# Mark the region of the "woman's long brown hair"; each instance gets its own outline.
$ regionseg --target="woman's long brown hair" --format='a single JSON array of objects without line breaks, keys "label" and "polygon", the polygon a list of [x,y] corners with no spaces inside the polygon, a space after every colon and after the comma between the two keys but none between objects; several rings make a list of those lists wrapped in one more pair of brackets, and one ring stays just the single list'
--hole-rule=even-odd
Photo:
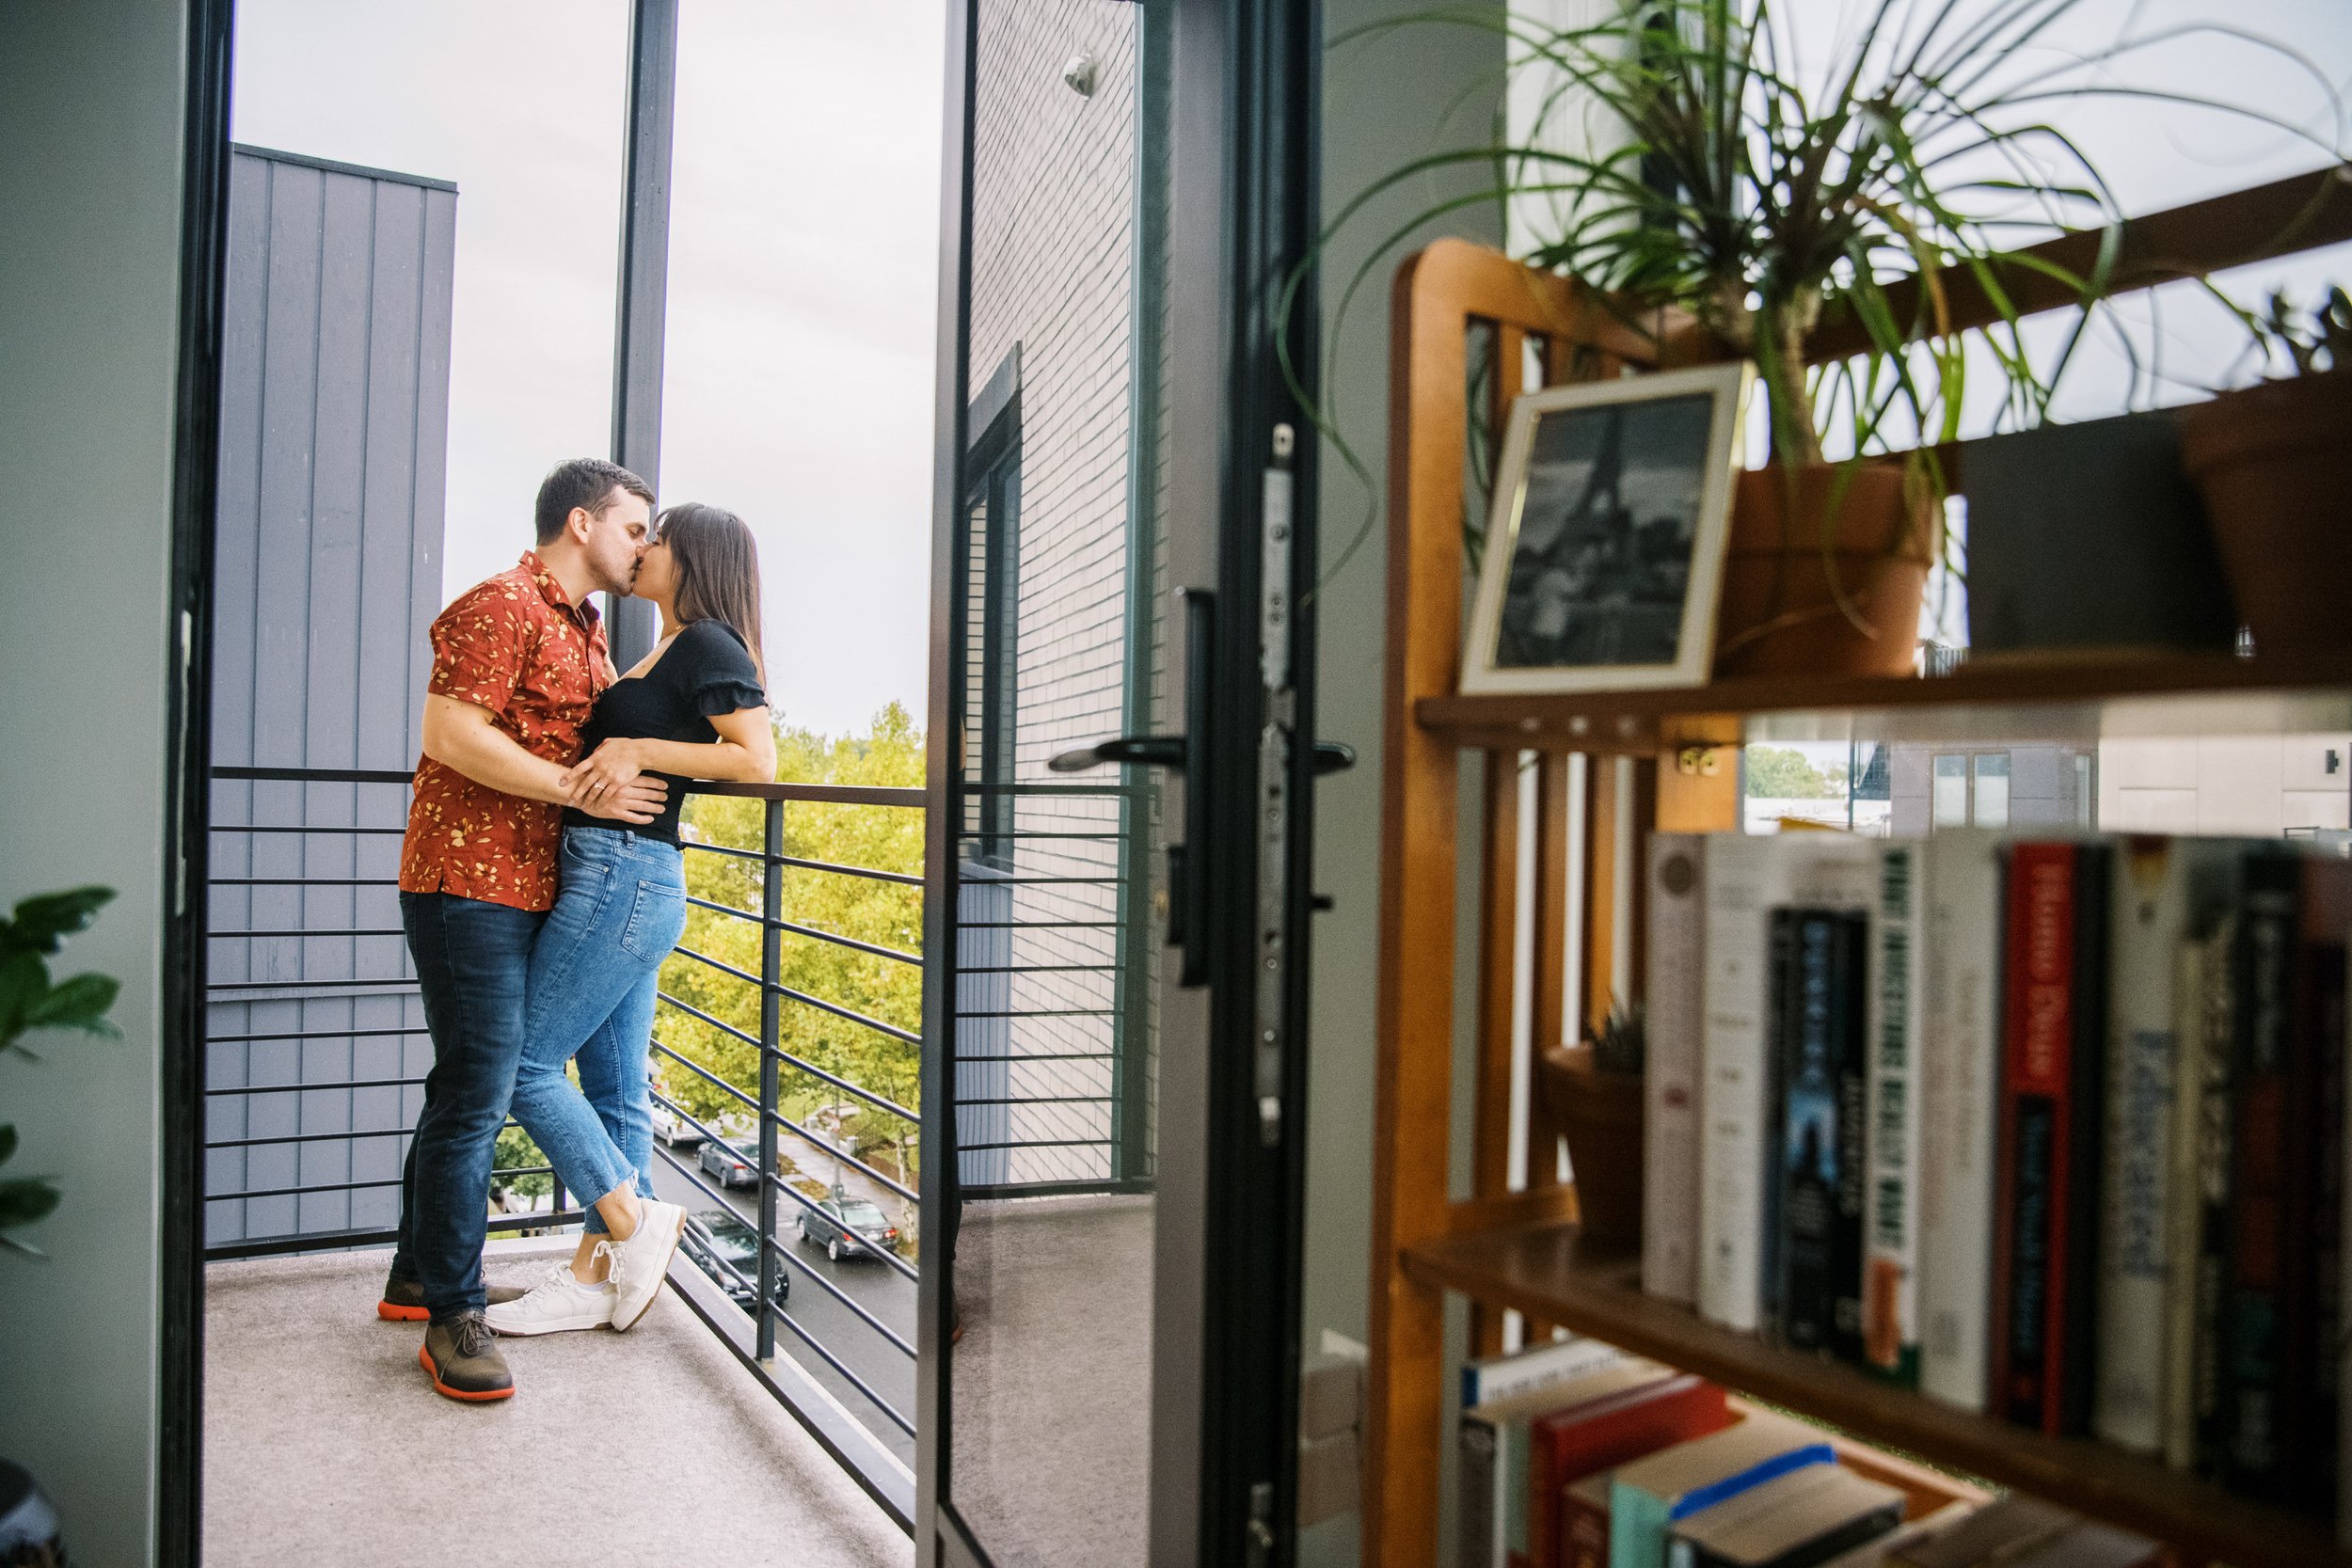
[{"label": "woman's long brown hair", "polygon": [[670,546],[678,578],[675,608],[681,625],[712,618],[733,628],[743,640],[766,685],[761,628],[760,578],[756,546],[753,532],[739,515],[715,506],[689,502],[666,508],[659,516],[657,539]]}]

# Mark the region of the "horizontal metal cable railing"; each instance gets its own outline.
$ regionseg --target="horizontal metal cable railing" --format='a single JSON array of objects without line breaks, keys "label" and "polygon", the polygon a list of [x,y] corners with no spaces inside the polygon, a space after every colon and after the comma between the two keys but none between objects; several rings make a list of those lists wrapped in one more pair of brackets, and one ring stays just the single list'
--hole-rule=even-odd
[{"label": "horizontal metal cable railing", "polygon": [[960,1190],[966,1198],[1045,1196],[1139,1190],[1149,1184],[1147,1043],[1122,942],[1134,930],[1141,879],[1134,850],[1149,792],[1147,784],[995,783],[967,778],[960,842],[956,1026],[953,1044]]}]

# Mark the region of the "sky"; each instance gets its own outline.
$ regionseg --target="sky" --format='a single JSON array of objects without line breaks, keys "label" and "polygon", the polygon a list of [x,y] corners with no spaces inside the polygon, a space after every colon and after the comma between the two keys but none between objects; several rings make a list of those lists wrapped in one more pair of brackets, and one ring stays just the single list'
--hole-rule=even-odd
[{"label": "sky", "polygon": [[[681,0],[660,497],[724,505],[747,518],[761,546],[771,697],[787,724],[859,734],[889,701],[923,714],[927,643],[944,8],[929,0]],[[509,564],[530,542],[532,496],[547,467],[569,455],[609,455],[614,291],[621,195],[628,5],[611,0],[240,0],[231,135],[245,143],[455,182],[458,189],[443,601]]]}]

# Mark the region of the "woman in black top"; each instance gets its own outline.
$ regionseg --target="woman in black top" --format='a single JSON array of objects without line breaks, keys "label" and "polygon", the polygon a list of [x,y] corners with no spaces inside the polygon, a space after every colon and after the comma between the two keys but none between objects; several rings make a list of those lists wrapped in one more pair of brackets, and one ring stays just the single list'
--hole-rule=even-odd
[{"label": "woman in black top", "polygon": [[[587,754],[570,774],[574,806],[590,803],[644,771],[668,780],[668,806],[658,819],[628,829],[572,809],[565,811],[558,896],[532,952],[527,1029],[511,1108],[567,1189],[594,1199],[577,1255],[518,1300],[497,1304],[487,1316],[497,1332],[528,1335],[599,1326],[627,1329],[651,1306],[683,1228],[683,1207],[655,1201],[649,1180],[653,1141],[647,1060],[660,969],[685,929],[686,895],[676,835],[687,779],[773,781],[776,756],[759,657],[758,562],[751,531],[737,515],[713,507],[685,503],[661,513],[631,590],[659,606],[663,636],[647,657],[601,694],[583,734]],[[579,1087],[564,1074],[566,1062],[578,1063]]]}]

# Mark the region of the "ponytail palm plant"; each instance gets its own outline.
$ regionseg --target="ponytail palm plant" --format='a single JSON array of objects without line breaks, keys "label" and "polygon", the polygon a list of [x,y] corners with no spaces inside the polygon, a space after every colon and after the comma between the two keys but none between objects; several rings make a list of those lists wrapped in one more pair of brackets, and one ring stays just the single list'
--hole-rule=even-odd
[{"label": "ponytail palm plant", "polygon": [[[2120,247],[2119,209],[2090,158],[2051,119],[2060,100],[2115,96],[2212,109],[2229,106],[2163,89],[2120,85],[2112,68],[2137,52],[2222,36],[2302,64],[2284,48],[2213,22],[2157,29],[2090,51],[2059,49],[2057,33],[2081,0],[1873,0],[1847,11],[1835,39],[1803,40],[1770,0],[1596,0],[1603,15],[1587,25],[1549,26],[1494,6],[1438,8],[1385,20],[1334,39],[1334,46],[1401,28],[1444,24],[1503,34],[1510,76],[1527,75],[1534,109],[1480,144],[1436,151],[1396,168],[1348,201],[1327,225],[1323,244],[1387,193],[1454,167],[1491,168],[1490,186],[1427,206],[1394,230],[1347,281],[1339,309],[1406,238],[1453,211],[1502,201],[1544,214],[1516,247],[1527,262],[1576,277],[1629,325],[1648,329],[1678,316],[1756,366],[1766,392],[1774,458],[1789,467],[1821,464],[1832,451],[1862,454],[1957,437],[1973,338],[1998,374],[2003,425],[2038,423],[2105,291]],[[2035,362],[2004,280],[2021,268],[2057,278],[2085,304],[2059,342]],[[2078,275],[2015,249],[2060,229],[2105,229],[2094,265]],[[1957,333],[1942,279],[1953,268],[1975,279],[1998,318],[1978,333]],[[1867,353],[1808,370],[1820,329],[1858,324]],[[2258,109],[2229,110],[2297,133],[2289,120]],[[2333,90],[2315,69],[2310,74],[2332,108]]]}]

